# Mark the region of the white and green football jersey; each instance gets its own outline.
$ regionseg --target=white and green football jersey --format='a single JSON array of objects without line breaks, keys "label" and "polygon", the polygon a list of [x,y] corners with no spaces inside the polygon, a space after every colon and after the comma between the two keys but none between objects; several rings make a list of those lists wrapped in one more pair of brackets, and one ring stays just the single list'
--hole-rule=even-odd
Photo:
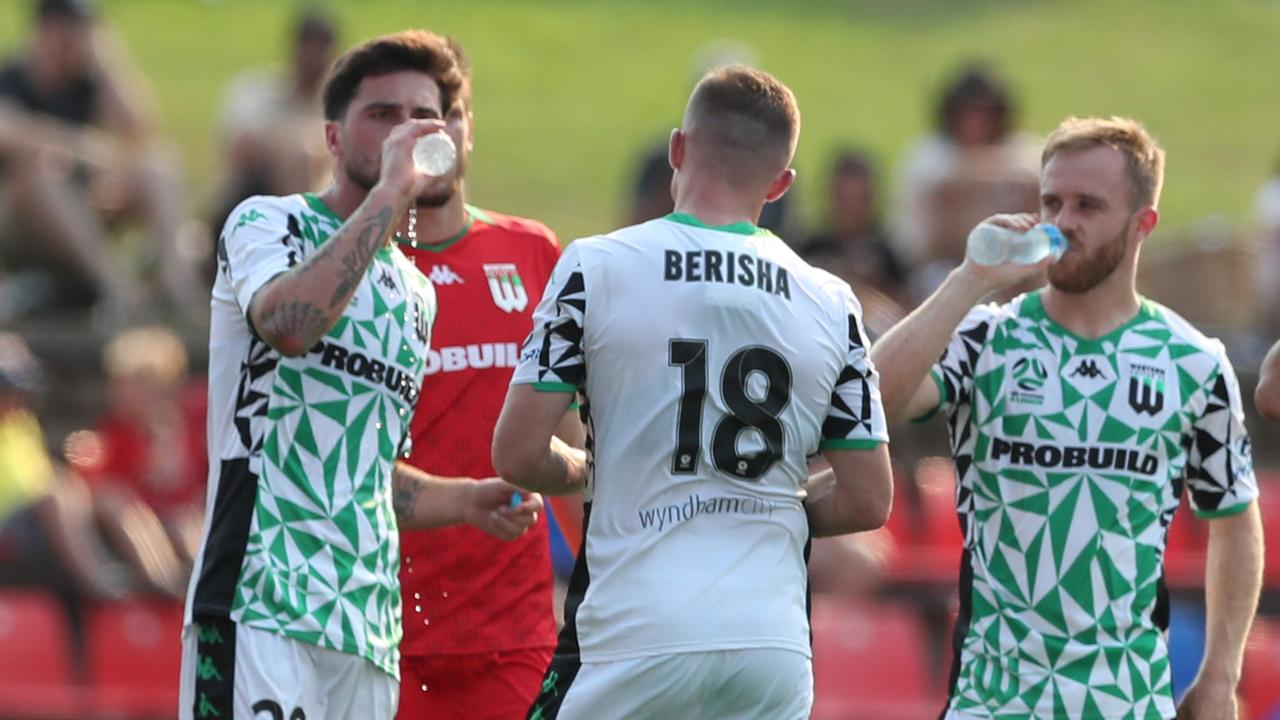
[{"label": "white and green football jersey", "polygon": [[958,476],[957,506],[964,537],[958,642],[947,718],[1072,717],[1086,720],[1174,717],[1167,643],[1169,605],[1162,572],[1167,531],[1185,487],[1197,516],[1214,517],[1242,512],[1257,496],[1238,383],[1220,342],[1205,337],[1166,307],[1144,300],[1136,318],[1102,338],[1091,340],[1074,335],[1047,317],[1037,291],[1005,305],[976,307],[962,322],[933,373],[942,394]]},{"label": "white and green football jersey", "polygon": [[512,381],[544,392],[580,392],[587,429],[588,468],[583,544],[568,591],[566,622],[557,655],[580,655],[583,662],[605,662],[649,656],[746,648],[776,648],[810,655],[805,550],[810,531],[799,490],[808,477],[807,459],[821,449],[870,449],[888,440],[876,371],[865,347],[860,305],[847,283],[807,264],[777,237],[746,222],[710,228],[688,214],[673,215],[569,244],[552,274]]},{"label": "white and green football jersey", "polygon": [[391,467],[406,440],[423,373],[437,303],[432,285],[397,248],[379,248],[339,322],[306,355],[285,358],[257,337],[246,317],[251,299],[266,283],[322,246],[342,223],[316,196],[252,197],[231,213],[218,246],[218,272],[211,305],[208,432],[210,461],[206,531],[188,595],[187,622],[194,617],[229,617],[237,623],[365,658],[397,678],[401,617],[398,529],[391,501]]}]

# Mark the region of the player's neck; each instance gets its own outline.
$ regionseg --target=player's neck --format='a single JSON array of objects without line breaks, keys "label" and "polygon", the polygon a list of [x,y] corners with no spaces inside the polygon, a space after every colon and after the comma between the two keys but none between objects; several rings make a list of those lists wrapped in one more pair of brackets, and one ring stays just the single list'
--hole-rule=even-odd
[{"label": "player's neck", "polygon": [[715,227],[744,222],[754,225],[758,223],[760,213],[763,207],[763,200],[748,199],[723,187],[707,183],[689,182],[682,184],[675,199],[674,212],[690,215],[706,225]]},{"label": "player's neck", "polygon": [[321,201],[335,214],[344,220],[351,216],[365,200],[370,191],[343,178],[335,177],[332,183],[317,195]]},{"label": "player's neck", "polygon": [[[456,239],[467,226],[469,218],[465,205],[465,194],[462,187],[443,205],[434,207],[418,206],[416,210],[416,219],[414,234],[418,245],[436,245]],[[401,237],[405,237],[408,231],[407,224],[399,229]]]},{"label": "player's neck", "polygon": [[1134,274],[1130,268],[1120,267],[1111,276],[1096,287],[1086,292],[1077,294],[1069,293],[1047,286],[1042,295],[1042,304],[1047,315],[1055,322],[1077,336],[1092,339],[1103,337],[1132,320],[1141,309],[1141,300],[1136,290]]}]

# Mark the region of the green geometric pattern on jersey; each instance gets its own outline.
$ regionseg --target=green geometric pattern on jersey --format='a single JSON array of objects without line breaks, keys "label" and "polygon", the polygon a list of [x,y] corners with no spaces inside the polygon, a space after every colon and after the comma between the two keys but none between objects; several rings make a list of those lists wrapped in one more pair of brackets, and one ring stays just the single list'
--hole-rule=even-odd
[{"label": "green geometric pattern on jersey", "polygon": [[[232,612],[234,621],[308,643],[363,657],[398,678],[398,645],[402,635],[398,529],[391,502],[390,469],[405,438],[424,371],[429,328],[434,312],[434,292],[426,278],[397,250],[380,248],[343,315],[321,343],[341,350],[332,353],[312,351],[298,358],[279,357],[268,392],[266,428],[261,447],[257,500]],[[307,209],[289,216],[288,236],[280,241],[291,245],[291,266],[326,241],[342,222],[314,198],[307,195]]]},{"label": "green geometric pattern on jersey", "polygon": [[1197,512],[1213,515],[1241,511],[1256,495],[1246,436],[1238,422],[1239,392],[1220,345],[1201,336],[1169,311],[1145,300],[1137,318],[1097,341],[1079,338],[1049,320],[1035,292],[1005,306],[975,309],[960,327],[934,373],[942,389],[958,476],[957,503],[973,585],[965,589],[969,624],[960,648],[959,673],[949,707],[967,717],[1020,718],[1171,718],[1174,713],[1166,640],[1167,606],[1162,577],[1166,532],[1186,482]]}]

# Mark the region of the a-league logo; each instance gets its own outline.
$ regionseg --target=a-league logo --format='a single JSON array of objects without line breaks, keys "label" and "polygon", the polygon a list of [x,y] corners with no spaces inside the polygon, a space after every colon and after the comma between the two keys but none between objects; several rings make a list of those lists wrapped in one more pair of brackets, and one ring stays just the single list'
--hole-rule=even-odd
[{"label": "a-league logo", "polygon": [[511,263],[485,264],[483,267],[492,297],[496,306],[505,312],[521,312],[528,306],[528,296],[515,264]]},{"label": "a-league logo", "polygon": [[1043,364],[1036,358],[1023,357],[1016,362],[1013,367],[1013,377],[1018,388],[1025,392],[1032,392],[1040,389],[1046,382],[1048,374]]}]

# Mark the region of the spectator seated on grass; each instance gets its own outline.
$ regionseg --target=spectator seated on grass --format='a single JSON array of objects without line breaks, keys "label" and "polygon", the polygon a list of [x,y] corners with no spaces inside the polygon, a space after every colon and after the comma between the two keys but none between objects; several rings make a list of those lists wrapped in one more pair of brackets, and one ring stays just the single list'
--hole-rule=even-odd
[{"label": "spectator seated on grass", "polygon": [[131,270],[109,251],[112,225],[121,220],[136,220],[147,229],[151,241],[143,254],[152,258],[161,289],[182,319],[203,323],[207,315],[208,293],[195,272],[198,249],[179,247],[185,221],[184,192],[176,154],[157,138],[143,79],[133,69],[116,37],[98,20],[88,0],[40,0],[34,4],[34,22],[26,53],[0,67],[0,265],[10,280],[36,277],[38,284],[27,283],[30,310],[53,304],[84,306],[95,304],[112,320],[137,316],[146,309],[149,294],[138,270]]}]

